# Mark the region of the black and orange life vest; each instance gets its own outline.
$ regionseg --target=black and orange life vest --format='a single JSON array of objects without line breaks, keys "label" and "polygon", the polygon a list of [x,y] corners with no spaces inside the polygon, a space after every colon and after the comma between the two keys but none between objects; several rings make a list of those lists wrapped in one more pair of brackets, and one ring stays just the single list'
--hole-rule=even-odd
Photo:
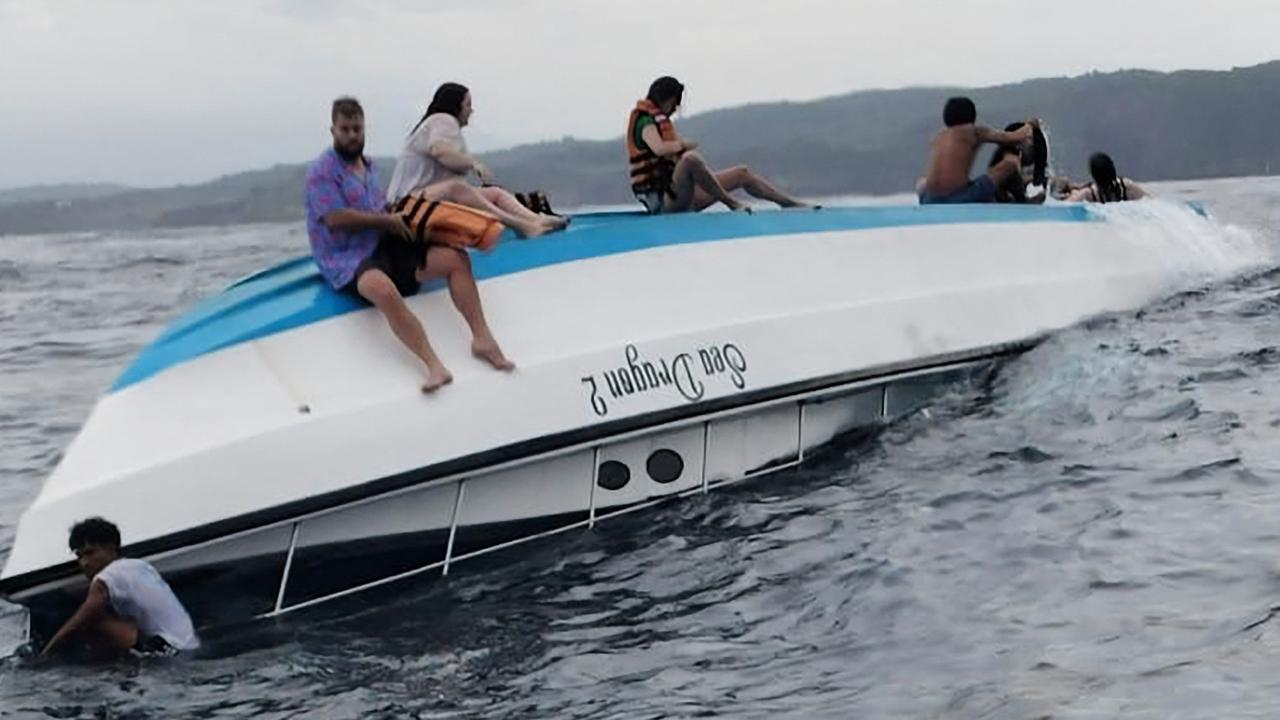
[{"label": "black and orange life vest", "polygon": [[675,162],[672,158],[659,156],[647,147],[640,147],[637,142],[636,133],[639,121],[644,117],[653,117],[662,140],[671,141],[676,139],[674,127],[670,119],[650,100],[642,98],[631,112],[625,137],[629,160],[631,185],[634,193],[639,194],[654,192],[670,193],[672,178]]},{"label": "black and orange life vest", "polygon": [[458,247],[473,247],[486,251],[495,246],[504,227],[497,217],[477,209],[446,201],[431,200],[418,191],[405,196],[393,206],[392,211],[400,216],[412,232],[416,241],[442,244]]}]

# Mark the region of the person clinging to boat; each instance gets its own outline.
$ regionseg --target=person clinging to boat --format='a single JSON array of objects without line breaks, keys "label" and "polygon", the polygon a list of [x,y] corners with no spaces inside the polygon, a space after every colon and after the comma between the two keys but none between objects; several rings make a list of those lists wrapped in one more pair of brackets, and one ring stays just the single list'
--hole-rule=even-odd
[{"label": "person clinging to boat", "polygon": [[682,103],[684,87],[675,77],[663,76],[652,83],[646,96],[637,102],[630,114],[624,138],[627,150],[632,191],[649,214],[674,213],[703,210],[718,202],[733,210],[750,210],[746,204],[734,198],[731,193],[740,189],[753,197],[773,202],[782,207],[810,207],[810,205],[783,192],[745,165],[739,165],[720,171],[713,170],[697,149],[698,144],[678,134],[671,117]]},{"label": "person clinging to boat", "polygon": [[[569,221],[559,216],[538,214],[528,209],[510,192],[494,184],[494,174],[484,163],[468,153],[462,129],[467,126],[473,113],[472,96],[468,88],[458,83],[446,82],[437,89],[425,113],[409,133],[389,183],[387,193],[393,204],[413,192],[420,192],[426,198],[447,200],[488,212],[525,237],[534,237],[565,228]],[[483,187],[476,188],[467,183],[466,178],[473,173]]]},{"label": "person clinging to boat", "polygon": [[1067,199],[1073,202],[1092,202],[1107,203],[1142,199],[1148,195],[1142,187],[1130,179],[1119,176],[1113,160],[1108,154],[1100,152],[1090,156],[1089,165],[1092,182],[1072,190]]},{"label": "person clinging to boat", "polygon": [[[1016,131],[1000,131],[977,123],[977,109],[973,101],[966,97],[952,97],[945,103],[943,115],[944,127],[932,140],[929,164],[924,177],[917,187],[920,204],[985,203],[997,201],[998,190],[1021,173],[1022,160],[1019,148],[1032,139],[1040,121],[1032,117]],[[969,176],[979,147],[990,142],[1008,148],[1007,155],[984,174],[973,179]]]},{"label": "person clinging to boat", "polygon": [[[345,97],[334,101],[331,112],[333,145],[312,162],[305,177],[306,221],[312,255],[323,277],[334,290],[355,296],[379,309],[395,336],[424,364],[427,374],[420,389],[431,393],[454,379],[434,350],[421,323],[403,299],[417,293],[422,283],[435,278],[445,279],[453,302],[472,331],[472,355],[499,370],[510,371],[516,367],[504,354],[487,323],[466,249],[433,241],[424,216],[434,214],[434,221],[454,217],[459,228],[478,227],[476,242],[491,235],[485,227],[493,218],[460,205],[419,203],[400,213],[388,211],[375,166],[364,155],[364,111],[356,99]],[[406,217],[423,219],[423,224],[406,222]]]},{"label": "person clinging to boat", "polygon": [[77,646],[95,658],[106,659],[132,654],[139,656],[169,656],[198,649],[200,644],[189,615],[170,587],[151,564],[143,560],[121,557],[121,533],[116,525],[98,516],[77,522],[70,530],[68,545],[75,555],[80,571],[90,580],[86,598],[77,610],[48,641],[39,656],[42,661]]}]

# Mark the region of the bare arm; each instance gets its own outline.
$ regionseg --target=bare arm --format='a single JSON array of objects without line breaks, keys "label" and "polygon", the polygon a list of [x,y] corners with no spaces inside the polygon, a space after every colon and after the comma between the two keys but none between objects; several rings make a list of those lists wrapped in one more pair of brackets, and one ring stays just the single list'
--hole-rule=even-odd
[{"label": "bare arm", "polygon": [[1139,184],[1131,180],[1126,179],[1121,181],[1124,183],[1127,193],[1128,199],[1137,200],[1150,196]]},{"label": "bare arm", "polygon": [[483,184],[494,184],[493,174],[481,161],[465,152],[460,127],[454,119],[440,114],[434,114],[415,130],[410,140],[408,149],[415,153],[428,157],[455,174],[465,175],[474,171]]},{"label": "bare arm", "polygon": [[695,144],[680,138],[671,141],[663,140],[657,125],[648,125],[641,131],[641,137],[653,153],[661,157],[668,157],[695,148]]},{"label": "bare arm", "polygon": [[987,126],[979,125],[975,127],[975,133],[979,143],[994,143],[1002,145],[1017,145],[1031,139],[1033,135],[1033,130],[1031,124],[1027,124],[1015,131],[1010,132],[996,130]]},{"label": "bare arm", "polygon": [[1096,198],[1094,194],[1092,186],[1086,186],[1073,190],[1067,198],[1067,202],[1096,202]]},{"label": "bare arm", "polygon": [[427,154],[453,172],[463,175],[474,172],[479,180],[486,185],[494,184],[495,178],[492,172],[483,162],[464,152],[454,144],[446,140],[437,140],[430,145]]},{"label": "bare arm", "polygon": [[437,140],[429,146],[427,154],[450,170],[460,174],[466,174],[472,171],[478,163],[475,159],[452,143],[445,140]]},{"label": "bare arm", "polygon": [[73,615],[63,625],[48,642],[39,656],[46,659],[64,643],[67,638],[93,624],[104,616],[110,600],[109,592],[104,583],[97,581],[92,581],[86,599]]}]

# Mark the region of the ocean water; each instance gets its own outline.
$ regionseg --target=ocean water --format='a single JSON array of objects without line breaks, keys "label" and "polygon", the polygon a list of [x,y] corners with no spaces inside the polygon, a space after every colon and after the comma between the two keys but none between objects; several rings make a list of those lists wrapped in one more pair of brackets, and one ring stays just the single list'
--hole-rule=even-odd
[{"label": "ocean water", "polygon": [[[235,717],[821,718],[1274,718],[1280,711],[1280,363],[1280,270],[1270,258],[1280,246],[1280,179],[1156,185],[1162,196],[1203,201],[1228,228],[1209,237],[1186,232],[1197,253],[1180,267],[1191,288],[1144,308],[1090,320],[1001,365],[989,383],[955,389],[931,407],[867,437],[830,448],[804,467],[465,564],[445,580],[414,582],[270,623],[233,630],[194,659],[86,667],[31,667],[12,654],[23,634],[19,609],[1,604],[0,717],[108,718]],[[305,235],[298,224],[146,233],[0,238],[0,556],[7,552],[19,516],[100,394],[137,349],[186,306],[244,274],[305,250]],[[1243,252],[1255,255],[1252,269],[1219,277]]]}]

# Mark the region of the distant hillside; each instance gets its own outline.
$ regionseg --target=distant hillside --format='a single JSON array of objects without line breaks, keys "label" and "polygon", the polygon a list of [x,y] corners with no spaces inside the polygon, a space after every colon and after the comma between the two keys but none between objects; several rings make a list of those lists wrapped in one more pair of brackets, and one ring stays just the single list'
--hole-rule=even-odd
[{"label": "distant hillside", "polygon": [[97,183],[69,184],[46,185],[0,190],[0,205],[57,200],[92,198],[114,195],[129,190],[127,186],[117,184]]},{"label": "distant hillside", "polygon": [[[1280,61],[1231,71],[1123,72],[1037,80],[981,89],[931,88],[859,92],[807,102],[762,103],[709,112],[677,121],[682,133],[701,141],[703,152],[717,165],[748,163],[801,195],[908,192],[923,169],[928,140],[940,125],[941,107],[946,97],[962,92],[976,99],[982,121],[996,126],[1034,114],[1046,119],[1058,171],[1082,177],[1089,152],[1110,151],[1125,174],[1147,181],[1266,174],[1280,166]],[[281,165],[274,168],[228,176],[209,183],[156,190],[131,190],[105,196],[83,196],[59,202],[46,198],[0,205],[0,234],[238,223],[301,219],[303,165]],[[622,142],[569,140],[521,146],[488,154],[484,157],[504,184],[514,189],[543,188],[557,206],[630,201]],[[391,159],[381,159],[384,179],[390,175]],[[619,108],[620,132],[628,108]]]},{"label": "distant hillside", "polygon": [[139,189],[123,191],[105,196],[51,199],[0,206],[0,234],[11,234],[232,224],[296,219],[301,217],[304,165],[279,165],[269,169],[229,175],[207,183],[159,189]]}]

